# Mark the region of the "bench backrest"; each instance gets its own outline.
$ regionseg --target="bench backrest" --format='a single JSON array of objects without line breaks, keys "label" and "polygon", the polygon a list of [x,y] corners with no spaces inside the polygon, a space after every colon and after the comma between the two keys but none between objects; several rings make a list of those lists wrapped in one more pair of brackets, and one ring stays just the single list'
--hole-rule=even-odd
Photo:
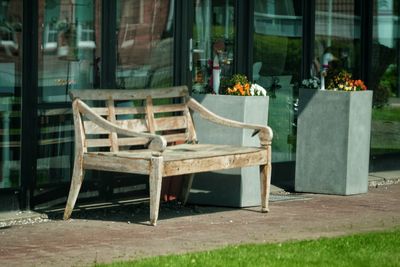
[{"label": "bench backrest", "polygon": [[[186,86],[177,86],[179,87],[162,88],[158,89],[116,90],[95,89],[83,90],[71,90],[70,95],[72,99],[79,98],[87,104],[99,115],[111,122],[116,124],[121,127],[130,129],[137,132],[156,133],[164,136],[169,145],[178,142],[190,142],[195,136],[192,119],[188,108],[185,103],[188,95],[188,90]],[[84,143],[86,148],[92,150],[100,148],[116,152],[120,150],[133,149],[134,147],[141,148],[149,142],[147,138],[119,136],[115,133],[111,133],[88,120],[83,115],[82,120],[84,132]]]}]

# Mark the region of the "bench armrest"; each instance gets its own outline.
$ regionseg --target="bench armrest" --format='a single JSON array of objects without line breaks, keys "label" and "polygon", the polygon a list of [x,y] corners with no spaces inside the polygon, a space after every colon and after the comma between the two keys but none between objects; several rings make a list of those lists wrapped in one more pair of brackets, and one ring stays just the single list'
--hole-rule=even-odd
[{"label": "bench armrest", "polygon": [[268,126],[264,126],[262,125],[245,123],[228,119],[215,114],[202,105],[193,98],[189,96],[186,100],[187,106],[192,110],[199,113],[201,117],[214,123],[230,127],[241,128],[254,129],[253,135],[259,134],[260,141],[262,145],[266,145],[271,143],[273,137],[273,133],[272,129]]},{"label": "bench armrest", "polygon": [[103,118],[97,114],[86,104],[80,99],[77,98],[73,101],[76,101],[80,113],[84,114],[87,118],[104,129],[109,131],[128,136],[137,137],[142,137],[150,139],[150,143],[148,148],[154,151],[160,152],[164,151],[167,145],[166,139],[162,136],[156,134],[136,132],[129,129],[123,128]]}]

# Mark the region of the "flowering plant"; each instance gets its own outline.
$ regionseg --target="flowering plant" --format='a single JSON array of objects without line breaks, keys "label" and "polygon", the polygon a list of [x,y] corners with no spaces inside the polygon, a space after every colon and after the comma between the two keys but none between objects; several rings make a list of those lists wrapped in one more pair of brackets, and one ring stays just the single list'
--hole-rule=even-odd
[{"label": "flowering plant", "polygon": [[353,91],[357,91],[366,90],[367,88],[362,80],[356,80],[352,79],[352,75],[348,72],[344,70],[341,70],[338,74],[334,75],[331,79],[330,78],[327,84],[327,89],[330,90],[334,90]]},{"label": "flowering plant", "polygon": [[235,74],[229,79],[224,79],[222,82],[222,93],[228,95],[251,96],[266,96],[266,91],[264,88],[257,84],[251,84],[248,80],[246,76],[242,74]]},{"label": "flowering plant", "polygon": [[313,77],[309,79],[304,79],[301,84],[301,87],[311,89],[319,89],[320,87],[320,81],[317,77]]}]

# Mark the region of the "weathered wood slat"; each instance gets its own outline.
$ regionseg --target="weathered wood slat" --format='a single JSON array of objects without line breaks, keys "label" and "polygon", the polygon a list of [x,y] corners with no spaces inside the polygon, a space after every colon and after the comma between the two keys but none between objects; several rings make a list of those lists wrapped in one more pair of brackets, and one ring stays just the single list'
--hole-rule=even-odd
[{"label": "weathered wood slat", "polygon": [[267,163],[267,158],[264,151],[259,151],[259,152],[222,156],[202,158],[194,158],[196,159],[189,158],[184,160],[174,161],[169,161],[165,162],[163,176],[168,176],[179,175],[202,172],[220,170],[224,169],[239,168]]},{"label": "weathered wood slat", "polygon": [[[127,146],[144,145],[149,143],[149,140],[146,138],[135,138],[123,137],[119,137],[119,145],[122,146]],[[170,143],[180,141],[185,141],[187,137],[185,133],[179,133],[177,134],[163,135],[163,136],[168,143]]]},{"label": "weathered wood slat", "polygon": [[128,173],[149,174],[150,170],[150,159],[132,159],[122,158],[114,156],[109,156],[105,157],[104,155],[98,155],[94,153],[88,153],[84,155],[84,168],[89,169],[96,170],[111,171]]},{"label": "weathered wood slat", "polygon": [[[163,152],[164,162],[174,161],[178,161],[186,159],[200,159],[205,158],[226,156],[239,154],[264,153],[264,157],[267,158],[267,153],[265,148],[255,147],[246,147],[226,145],[200,144],[183,144],[166,147],[168,148]],[[152,156],[152,151],[148,149],[137,149],[133,150],[121,151],[115,153],[113,152],[93,152],[101,155],[112,156],[116,156],[120,157],[138,159],[136,158],[145,159],[150,159]]]},{"label": "weathered wood slat", "polygon": [[150,133],[154,134],[155,132],[155,120],[153,110],[153,105],[151,96],[147,96],[146,99],[146,108],[145,106],[146,111],[146,115],[147,125]]},{"label": "weathered wood slat", "polygon": [[[153,130],[158,131],[182,129],[187,128],[187,119],[183,116],[177,116],[173,117],[165,117],[154,119],[155,129]],[[123,128],[135,130],[137,132],[148,132],[147,124],[145,119],[129,119],[127,120],[115,120],[115,124]],[[84,123],[86,134],[107,134],[110,132],[98,126],[95,122],[90,121],[85,121]]]},{"label": "weathered wood slat", "polygon": [[149,143],[149,140],[145,138],[139,138],[141,137],[136,138],[124,137],[120,137],[119,140],[119,145],[122,146],[132,146],[141,145],[145,145]]},{"label": "weathered wood slat", "polygon": [[163,135],[163,136],[166,140],[169,143],[173,143],[181,141],[184,142],[187,140],[187,134],[185,133],[178,133],[180,134],[175,134]]},{"label": "weathered wood slat", "polygon": [[110,147],[111,145],[111,143],[109,139],[108,138],[96,139],[88,139],[87,137],[85,144],[86,142],[85,146],[89,147],[87,148],[104,147]]},{"label": "weathered wood slat", "polygon": [[[114,123],[120,127],[128,129],[133,129],[137,132],[148,132],[147,124],[145,119],[130,119],[126,120],[118,120]],[[95,123],[90,121],[86,121],[84,122],[86,133],[89,134],[107,134],[110,132],[102,128]]]},{"label": "weathered wood slat", "polygon": [[[108,115],[108,119],[110,122],[115,124],[116,119],[115,115],[114,104],[114,100],[112,100],[111,98],[107,100]],[[111,144],[111,151],[115,152],[119,150],[118,143],[118,137],[116,132],[110,132],[109,135],[110,142]]]},{"label": "weathered wood slat", "polygon": [[129,100],[146,99],[147,95],[154,99],[170,98],[177,97],[182,97],[188,95],[188,90],[186,86],[177,86],[175,87],[164,88],[150,89],[126,90],[103,89],[94,91],[93,89],[79,90],[70,90],[69,93],[72,99],[79,98],[83,100],[104,100],[112,98],[114,100]]},{"label": "weathered wood slat", "polygon": [[184,111],[186,107],[186,105],[184,104],[170,104],[166,105],[155,105],[153,108],[154,113],[160,113],[175,112]]},{"label": "weathered wood slat", "polygon": [[[160,113],[175,112],[184,111],[186,106],[183,104],[164,104],[162,105],[157,105],[153,106],[153,110],[156,115],[156,113]],[[120,115],[132,115],[145,114],[146,112],[145,107],[141,106],[135,107],[120,107],[116,106],[115,109],[115,113],[117,116]],[[103,116],[107,116],[108,114],[108,109],[103,107],[92,107],[93,111],[97,113],[98,115]]]},{"label": "weathered wood slat", "polygon": [[[141,106],[139,107],[115,107],[115,114],[118,115],[130,115],[145,114],[145,108]],[[101,116],[107,116],[108,114],[108,109],[103,107],[94,107],[96,108],[92,108],[94,112]]]},{"label": "weathered wood slat", "polygon": [[[238,168],[262,164],[266,164],[268,159],[265,150],[261,150],[253,152],[240,154],[217,155],[206,157],[203,152],[203,156],[196,155],[195,153],[187,152],[189,153],[182,152],[179,156],[175,155],[169,155],[167,151],[164,155],[163,153],[164,165],[163,176],[170,176],[217,170],[234,168]],[[152,156],[151,152],[140,155],[142,154],[137,153],[133,155],[128,152],[121,152],[115,153],[106,153],[102,152],[96,153],[88,153],[84,158],[84,163],[86,168],[101,170],[111,169],[115,171],[128,172],[135,172],[143,174],[149,174],[148,163]],[[135,166],[143,164],[143,166]]]},{"label": "weathered wood slat", "polygon": [[155,123],[156,127],[155,126],[156,131],[172,130],[181,129],[186,129],[187,127],[187,121],[186,117],[182,116],[175,116],[173,117],[167,117],[159,118],[155,119]]},{"label": "weathered wood slat", "polygon": [[[118,141],[119,146],[127,146],[144,145],[149,143],[149,139],[147,138],[133,137],[135,138],[124,137],[120,137]],[[86,143],[87,147],[93,148],[100,147],[110,147],[110,140],[107,138],[95,138],[91,139],[87,138]],[[176,142],[180,141],[184,141],[188,138],[186,133],[178,133],[180,134],[175,134],[165,135],[163,136],[168,143]]]},{"label": "weathered wood slat", "polygon": [[[145,145],[149,143],[149,139],[148,138],[134,137],[120,137],[118,140],[118,145],[121,146],[128,146]],[[91,139],[87,138],[86,141],[87,147],[94,148],[106,147],[110,147],[110,142],[108,138],[95,138]],[[174,137],[176,139],[180,137]],[[167,142],[171,142],[169,141],[167,140]]]}]

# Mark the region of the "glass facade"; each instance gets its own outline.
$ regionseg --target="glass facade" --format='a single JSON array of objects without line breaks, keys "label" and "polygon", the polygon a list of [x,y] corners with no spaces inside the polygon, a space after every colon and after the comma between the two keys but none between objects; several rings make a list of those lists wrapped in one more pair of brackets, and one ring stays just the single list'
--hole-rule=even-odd
[{"label": "glass facade", "polygon": [[38,127],[39,135],[37,160],[36,164],[37,174],[36,185],[50,184],[70,180],[74,141],[72,117],[68,93],[69,89],[89,89],[99,86],[100,78],[99,67],[100,51],[100,20],[99,16],[100,8],[100,1],[92,0],[78,0],[74,1],[66,0],[39,0],[39,18],[38,40],[39,44],[38,59]]},{"label": "glass facade", "polygon": [[22,68],[22,1],[0,1],[0,126],[0,134],[1,138],[0,143],[0,189],[7,188],[16,188],[20,186],[20,167],[21,105],[21,86],[22,82],[21,78]]},{"label": "glass facade", "polygon": [[319,77],[323,86],[328,86],[325,81],[326,78],[322,74],[322,69],[326,69],[332,76],[341,69],[344,69],[352,74],[353,78],[360,78],[360,57],[361,50],[360,46],[361,30],[361,6],[359,1],[351,0],[331,0],[327,1],[323,0],[316,0],[315,13],[315,28],[314,55],[313,64],[311,70],[311,75]]},{"label": "glass facade", "polygon": [[295,99],[294,84],[299,82],[300,78],[302,50],[302,18],[301,1],[296,1],[256,0],[254,7],[254,31],[253,40],[254,44],[253,53],[253,75],[252,80],[267,89],[270,97],[268,122],[274,131],[273,151],[272,156],[273,162],[280,162],[293,161],[295,157],[295,149],[294,100]]},{"label": "glass facade", "polygon": [[400,59],[400,22],[399,18],[400,8],[400,0],[394,0],[386,1],[376,0],[373,3],[373,26],[372,33],[373,37],[372,48],[372,74],[369,86],[374,89],[374,99],[371,144],[371,153],[373,160],[377,160],[373,167],[377,169],[385,168],[385,165],[391,165],[390,168],[398,168],[398,158],[393,157],[400,154],[400,71],[399,67]]},{"label": "glass facade", "polygon": [[[302,79],[311,76],[321,77],[321,71],[325,66],[330,69],[343,68],[352,73],[355,78],[367,78],[368,88],[374,92],[370,166],[377,169],[398,168],[400,153],[400,21],[400,0],[325,0],[305,1],[285,0],[251,0],[245,3],[238,0],[194,0],[186,2],[170,0],[147,1],[143,0],[34,0],[30,1],[0,0],[0,197],[5,196],[2,192],[26,192],[32,189],[34,193],[25,197],[35,204],[38,190],[43,201],[58,197],[61,202],[69,185],[73,161],[74,139],[73,124],[68,89],[116,88],[122,89],[155,88],[186,84],[196,92],[213,90],[213,65],[219,64],[221,78],[228,77],[237,72],[253,75],[248,79],[266,88],[270,97],[269,124],[274,131],[273,150],[272,156],[275,170],[294,166],[296,141],[296,112],[297,86]],[[37,12],[23,14],[23,3],[37,7]],[[35,119],[31,129],[23,133],[20,128],[25,128],[27,117]],[[115,187],[106,181],[101,190],[116,193]],[[21,160],[21,152],[33,147],[32,154]],[[50,197],[44,188],[62,188]],[[33,42],[39,46],[36,52],[25,48]],[[36,32],[27,31],[28,25],[37,25]],[[95,174],[91,173],[86,180],[97,182]],[[32,40],[23,43],[22,37],[32,36]],[[113,184],[123,179],[112,177]],[[133,186],[124,180],[122,186]],[[365,19],[371,23],[362,24]],[[33,79],[33,85],[28,84]]]},{"label": "glass facade", "polygon": [[150,88],[171,86],[173,79],[173,47],[174,43],[173,34],[174,1],[156,1],[152,2],[141,0],[119,0],[117,3],[117,69],[116,78],[117,87],[122,88]]},{"label": "glass facade", "polygon": [[233,66],[235,53],[234,48],[235,37],[234,16],[234,1],[230,0],[221,1],[203,0],[195,1],[193,27],[193,36],[191,44],[192,48],[191,57],[192,78],[193,88],[195,92],[209,92],[213,90],[212,78],[213,66],[218,66],[220,73],[220,80],[233,74]]}]

